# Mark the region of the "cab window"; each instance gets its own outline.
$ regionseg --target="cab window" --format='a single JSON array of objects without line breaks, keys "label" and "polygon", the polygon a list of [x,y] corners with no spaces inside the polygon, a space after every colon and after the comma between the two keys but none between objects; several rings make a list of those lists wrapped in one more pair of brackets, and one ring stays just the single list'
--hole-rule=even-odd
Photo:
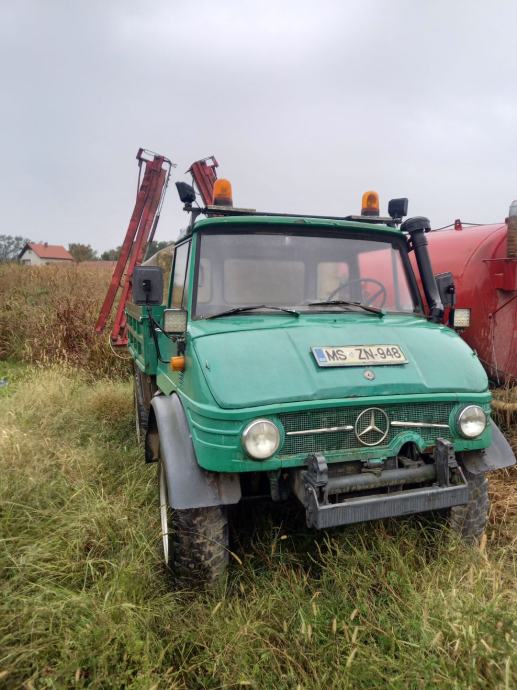
[{"label": "cab window", "polygon": [[188,271],[187,272],[190,248],[190,242],[186,242],[176,247],[175,252],[174,267],[173,272],[171,306],[173,307],[186,309],[188,301],[188,283],[187,279]]},{"label": "cab window", "polygon": [[396,312],[419,313],[421,309],[414,288],[404,239],[378,233],[341,233],[323,234],[268,232],[241,233],[233,229],[231,233],[200,233],[198,239],[199,254],[193,312],[194,318],[206,318],[232,308],[265,305],[264,314],[269,306],[292,307],[300,311],[316,312],[318,301],[325,309],[325,302],[348,301]]}]

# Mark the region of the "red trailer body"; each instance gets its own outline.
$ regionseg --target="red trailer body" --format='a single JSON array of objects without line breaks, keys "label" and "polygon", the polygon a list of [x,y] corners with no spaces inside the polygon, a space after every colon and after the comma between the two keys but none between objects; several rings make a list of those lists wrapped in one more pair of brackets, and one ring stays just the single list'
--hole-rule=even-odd
[{"label": "red trailer body", "polygon": [[450,271],[454,277],[456,289],[456,308],[470,309],[470,325],[461,333],[465,340],[477,353],[491,378],[498,383],[517,380],[517,257],[509,256],[508,243],[508,227],[506,223],[473,227],[466,227],[457,222],[454,229],[430,232],[427,236],[434,273]]}]

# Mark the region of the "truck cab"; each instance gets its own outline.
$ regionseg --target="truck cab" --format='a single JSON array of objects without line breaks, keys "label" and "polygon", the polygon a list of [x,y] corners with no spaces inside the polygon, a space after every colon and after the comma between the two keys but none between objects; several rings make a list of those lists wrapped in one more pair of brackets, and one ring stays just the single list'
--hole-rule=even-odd
[{"label": "truck cab", "polygon": [[[488,515],[487,471],[515,463],[510,447],[491,419],[487,376],[475,353],[444,320],[445,300],[431,270],[426,244],[427,219],[411,219],[401,226],[390,219],[305,217],[211,208],[204,219],[198,215],[175,246],[170,278],[164,287],[160,268],[138,267],[133,278],[133,303],[127,306],[129,349],[134,358],[137,424],[145,439],[145,461],[158,464],[162,541],[165,561],[178,578],[191,577],[210,583],[221,577],[228,563],[228,508],[265,492],[275,501],[298,500],[310,528],[322,529],[393,516],[435,511],[469,542],[480,538]],[[419,281],[409,259],[415,253]]]}]

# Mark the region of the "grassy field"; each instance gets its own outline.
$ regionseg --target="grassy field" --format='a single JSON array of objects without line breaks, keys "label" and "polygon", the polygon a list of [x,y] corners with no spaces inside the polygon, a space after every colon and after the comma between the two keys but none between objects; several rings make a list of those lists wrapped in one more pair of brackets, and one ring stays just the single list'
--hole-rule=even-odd
[{"label": "grassy field", "polygon": [[10,382],[0,390],[0,688],[123,688],[127,689],[196,688],[515,688],[517,684],[516,502],[517,473],[502,473],[493,479],[494,504],[488,536],[481,549],[464,547],[435,525],[408,519],[314,534],[305,530],[300,515],[257,505],[233,534],[235,557],[226,582],[216,593],[173,592],[161,565],[155,466],[145,466],[135,441],[130,383],[105,379],[92,383],[90,375],[65,367],[0,366],[0,377]]},{"label": "grassy field", "polygon": [[[156,467],[145,465],[135,437],[128,362],[113,357],[105,337],[93,336],[93,325],[109,276],[94,269],[53,267],[0,266],[0,458],[0,688],[32,690],[78,688],[144,690],[251,687],[259,689],[454,688],[517,688],[517,595],[515,587],[517,558],[517,471],[499,473],[492,478],[492,509],[489,528],[480,548],[466,548],[436,524],[416,519],[383,522],[319,534],[308,532],[298,511],[259,503],[233,516],[231,569],[224,584],[215,592],[173,591],[160,559]],[[501,405],[498,419],[517,442],[512,407]],[[516,389],[498,393],[501,402],[517,401]]]}]

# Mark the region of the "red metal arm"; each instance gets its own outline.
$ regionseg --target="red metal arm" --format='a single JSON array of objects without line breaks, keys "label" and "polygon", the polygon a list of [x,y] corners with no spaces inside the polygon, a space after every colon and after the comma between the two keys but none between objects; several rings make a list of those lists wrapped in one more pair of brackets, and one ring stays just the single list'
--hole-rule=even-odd
[{"label": "red metal arm", "polygon": [[193,163],[187,172],[191,174],[194,182],[203,200],[205,206],[213,204],[213,187],[214,183],[217,178],[216,168],[218,167],[218,163],[213,155],[204,159],[199,160]]},{"label": "red metal arm", "polygon": [[140,166],[144,165],[144,174],[137,195],[135,205],[117,263],[95,327],[96,332],[101,333],[104,329],[114,304],[119,288],[122,288],[115,317],[111,338],[113,345],[122,346],[127,344],[125,309],[130,292],[132,276],[135,266],[141,263],[151,234],[155,231],[160,209],[170,174],[171,161],[163,156],[152,154],[152,159],[146,158],[149,153],[142,149],[138,149],[137,158]]}]

